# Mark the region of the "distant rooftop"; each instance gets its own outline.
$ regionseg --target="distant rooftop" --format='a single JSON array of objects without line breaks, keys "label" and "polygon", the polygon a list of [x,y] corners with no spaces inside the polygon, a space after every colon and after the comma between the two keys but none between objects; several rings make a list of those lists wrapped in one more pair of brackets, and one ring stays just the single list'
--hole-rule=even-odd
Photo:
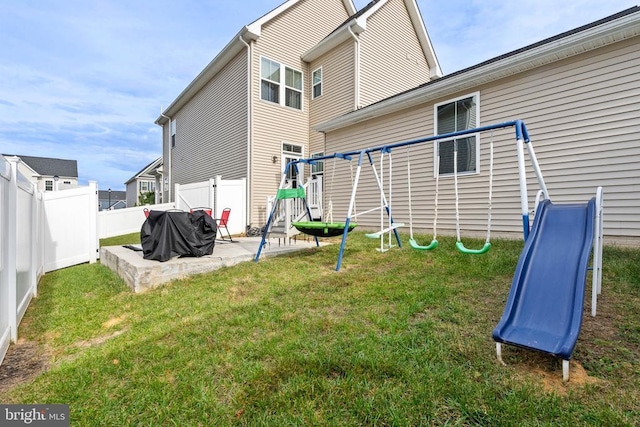
[{"label": "distant rooftop", "polygon": [[[23,162],[40,175],[50,176],[71,177],[78,178],[77,164],[77,160],[72,160],[52,158],[19,155],[18,155],[17,155]],[[9,157],[15,155],[4,154],[4,156]]]}]

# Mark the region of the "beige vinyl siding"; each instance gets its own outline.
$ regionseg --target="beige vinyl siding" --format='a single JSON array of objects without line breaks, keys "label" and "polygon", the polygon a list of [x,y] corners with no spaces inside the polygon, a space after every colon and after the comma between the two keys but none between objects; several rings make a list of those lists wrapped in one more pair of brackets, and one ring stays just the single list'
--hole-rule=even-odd
[{"label": "beige vinyl siding", "polygon": [[[552,64],[484,86],[477,87],[406,110],[328,133],[326,138],[327,151],[344,151],[358,147],[383,145],[433,134],[433,104],[479,91],[481,126],[520,118],[525,121],[552,199],[556,202],[585,202],[595,195],[596,186],[604,186],[605,210],[604,223],[606,240],[640,244],[640,151],[638,144],[640,125],[640,88],[636,71],[640,65],[638,37]],[[521,235],[521,218],[514,130],[494,131],[494,175],[492,221],[492,235]],[[462,238],[473,236],[485,237],[488,201],[489,132],[481,136],[480,174],[459,177]],[[435,183],[433,176],[433,143],[425,143],[411,148],[411,166],[414,227],[431,233]],[[395,220],[408,223],[408,212],[406,151],[403,147],[393,152],[394,183],[392,204]],[[455,200],[452,178],[440,178],[437,233],[450,234],[455,233]],[[366,172],[359,188],[358,209],[362,211],[379,203],[371,172]],[[334,217],[341,218],[340,210],[346,213],[350,190],[341,186],[333,197]],[[526,154],[530,209],[533,205],[537,184]],[[378,228],[379,217],[376,213],[358,219],[358,223],[370,228]],[[343,168],[341,178],[350,180],[348,168]],[[379,163],[379,153],[374,160]]]},{"label": "beige vinyl siding", "polygon": [[395,94],[418,86],[429,81],[429,68],[407,11],[403,0],[390,0],[367,20],[367,29],[360,36],[361,82],[360,105],[365,106]]},{"label": "beige vinyl siding", "polygon": [[[233,59],[171,119],[176,119],[176,145],[171,151],[173,183],[185,184],[204,181],[219,175],[226,179],[238,179],[246,176],[247,164],[247,54],[245,49]],[[170,130],[170,123],[164,127]]]},{"label": "beige vinyl siding", "polygon": [[[304,155],[309,156],[309,114],[311,69],[301,58],[302,54],[314,46],[349,17],[341,0],[302,0],[271,21],[263,25],[260,38],[253,44],[252,64],[253,84],[252,108],[251,207],[249,222],[254,225],[263,225],[267,221],[266,202],[267,197],[275,194],[281,177],[281,150],[283,142],[304,146]],[[299,71],[303,73],[303,92],[302,111],[265,101],[260,98],[260,62],[262,56]],[[274,155],[278,158],[276,163],[271,162]]]},{"label": "beige vinyl siding", "polygon": [[[348,40],[328,53],[322,56],[310,64],[309,68],[312,72],[322,66],[322,96],[315,99],[311,99],[309,103],[310,127],[346,113],[352,111],[355,105],[355,48],[353,40]],[[310,130],[310,153],[319,152],[324,152],[324,137],[322,133]],[[308,78],[308,89],[312,94],[312,81]]]}]

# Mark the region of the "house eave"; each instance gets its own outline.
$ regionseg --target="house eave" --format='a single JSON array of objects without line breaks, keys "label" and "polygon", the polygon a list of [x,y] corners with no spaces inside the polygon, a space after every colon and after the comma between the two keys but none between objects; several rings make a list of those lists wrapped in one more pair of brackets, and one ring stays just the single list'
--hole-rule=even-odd
[{"label": "house eave", "polygon": [[427,60],[429,67],[431,80],[439,78],[443,76],[443,74],[433,46],[429,37],[422,18],[419,9],[415,0],[405,0],[405,4],[411,20],[414,26],[416,35],[417,35],[424,54]]},{"label": "house eave", "polygon": [[640,35],[640,13],[634,13],[623,17],[530,49],[496,60],[490,60],[484,63],[428,83],[411,90],[312,127],[313,131],[328,132],[342,128],[380,116],[395,112],[473,88],[511,76],[630,38]]},{"label": "house eave", "polygon": [[361,19],[362,17],[351,21],[348,23],[342,26],[336,31],[324,39],[319,43],[302,55],[301,59],[306,62],[311,62],[325,54],[351,38],[351,34],[350,29],[354,34],[358,35],[366,30],[366,19]]},{"label": "house eave", "polygon": [[154,124],[163,125],[168,121],[168,117],[172,117],[178,111],[196,94],[242,50],[246,48],[245,44],[239,39],[241,38],[247,42],[258,39],[259,34],[255,33],[246,25],[219,53],[193,80],[178,96],[161,114],[156,120]]},{"label": "house eave", "polygon": [[[257,20],[243,27],[221,51],[194,79],[178,96],[160,115],[156,120],[155,124],[162,126],[178,111],[196,94],[219,72],[241,51],[247,46],[239,39],[242,39],[246,42],[257,40],[261,35],[262,26],[300,1],[301,0],[288,0],[280,5]],[[354,14],[356,10],[352,0],[342,0],[348,15]]]}]

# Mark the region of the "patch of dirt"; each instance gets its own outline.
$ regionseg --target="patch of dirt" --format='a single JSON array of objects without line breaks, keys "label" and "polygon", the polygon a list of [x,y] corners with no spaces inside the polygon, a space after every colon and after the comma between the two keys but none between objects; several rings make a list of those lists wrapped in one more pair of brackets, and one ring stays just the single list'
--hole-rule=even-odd
[{"label": "patch of dirt", "polygon": [[103,323],[102,326],[104,328],[110,328],[119,324],[126,319],[126,315],[122,315],[122,316],[112,318]]},{"label": "patch of dirt", "polygon": [[533,374],[540,378],[540,381],[545,392],[559,394],[557,395],[566,396],[569,389],[573,387],[581,387],[588,384],[593,384],[599,382],[600,380],[594,377],[590,377],[580,363],[572,360],[570,364],[569,382],[565,383],[562,378],[562,370],[552,371],[545,370],[538,368],[533,369],[532,374]]},{"label": "patch of dirt", "polygon": [[8,392],[18,385],[22,384],[31,380],[38,376],[48,368],[49,357],[42,347],[38,346],[35,342],[19,339],[15,345],[11,345],[4,360],[0,366],[0,396]]},{"label": "patch of dirt", "polygon": [[85,348],[91,347],[93,346],[102,344],[108,340],[116,337],[124,333],[126,329],[122,330],[119,330],[107,335],[103,335],[89,340],[84,340],[74,343],[74,347]]}]

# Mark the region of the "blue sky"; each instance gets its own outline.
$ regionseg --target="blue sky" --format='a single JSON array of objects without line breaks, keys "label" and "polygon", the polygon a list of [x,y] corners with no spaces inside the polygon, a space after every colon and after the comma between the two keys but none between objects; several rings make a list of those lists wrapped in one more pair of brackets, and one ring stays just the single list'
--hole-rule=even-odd
[{"label": "blue sky", "polygon": [[[81,185],[95,179],[101,189],[123,190],[125,181],[161,154],[161,129],[154,124],[162,106],[166,107],[241,28],[280,4],[285,0],[182,0],[178,2],[163,0],[1,0],[0,39],[3,54],[0,63],[0,153],[77,159]],[[444,73],[447,74],[634,6],[636,0],[578,0],[567,2],[552,0],[417,0],[423,19]],[[368,0],[355,0],[358,9],[366,5]]]}]

